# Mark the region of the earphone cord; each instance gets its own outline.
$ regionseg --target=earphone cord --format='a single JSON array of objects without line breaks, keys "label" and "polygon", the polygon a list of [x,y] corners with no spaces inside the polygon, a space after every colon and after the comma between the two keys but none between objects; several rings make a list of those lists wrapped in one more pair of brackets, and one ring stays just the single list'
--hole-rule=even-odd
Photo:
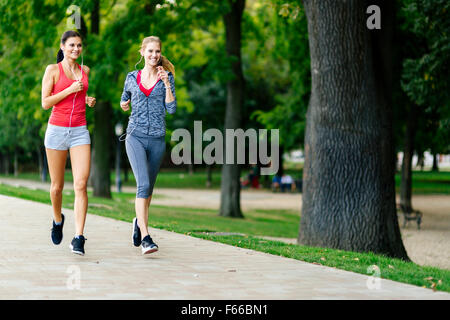
[{"label": "earphone cord", "polygon": [[[83,76],[83,70],[82,72],[83,64],[83,54],[82,56],[82,63],[80,67],[80,71],[81,75],[80,79],[77,79],[77,78],[75,74],[71,68],[71,71],[74,77],[77,81],[81,81]],[[70,118],[69,127],[71,127],[72,117],[74,111],[75,101],[76,97],[78,93],[78,91],[74,94],[73,105]]]},{"label": "earphone cord", "polygon": [[[136,129],[137,125],[135,125],[130,132],[130,133],[125,132],[124,134],[123,134],[118,138],[121,142],[126,140],[126,139],[129,134],[130,136],[132,132]],[[141,54],[141,57],[139,61],[135,64],[135,71],[139,71],[137,70],[137,66],[141,61],[143,56]],[[140,82],[139,81],[138,86],[140,86]],[[136,110],[137,108],[139,106],[136,106]],[[125,137],[125,138],[122,137],[126,136]]]},{"label": "earphone cord", "polygon": [[[70,117],[69,120],[69,128],[71,128],[72,118],[74,110],[75,104],[75,100],[78,93],[79,92],[76,92],[73,99],[73,104]],[[82,78],[78,79],[72,69],[70,69],[76,81],[80,81],[82,79],[83,73],[82,75],[83,61],[83,54],[82,57],[82,63],[80,67],[81,77]],[[62,141],[58,147],[58,148],[63,144],[64,144],[71,134],[71,130],[69,129],[68,133],[64,140]]]},{"label": "earphone cord", "polygon": [[[126,132],[119,137],[119,141],[125,141],[128,135],[132,135],[130,134],[136,129],[137,125],[135,125],[129,133]],[[139,71],[137,69],[137,66],[141,61],[143,57],[141,54],[141,57],[139,61],[135,64],[135,71]],[[138,87],[140,87],[141,82],[141,78],[138,84]],[[136,111],[138,107],[139,106],[136,106]],[[122,137],[126,136],[125,137],[125,138]],[[141,76],[142,78],[142,73]]]}]

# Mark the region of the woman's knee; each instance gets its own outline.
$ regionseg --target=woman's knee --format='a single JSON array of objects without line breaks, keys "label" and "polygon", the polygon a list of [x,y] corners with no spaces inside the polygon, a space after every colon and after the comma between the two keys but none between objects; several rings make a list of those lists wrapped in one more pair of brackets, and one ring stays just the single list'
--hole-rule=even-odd
[{"label": "woman's knee", "polygon": [[63,183],[58,183],[52,182],[51,185],[50,190],[51,196],[60,196],[62,193],[64,185]]},{"label": "woman's knee", "polygon": [[136,197],[139,198],[148,198],[150,194],[150,185],[147,181],[146,183],[140,183],[137,187],[137,193]]},{"label": "woman's knee", "polygon": [[75,181],[74,182],[74,189],[75,193],[86,193],[87,189],[87,179],[80,179]]}]

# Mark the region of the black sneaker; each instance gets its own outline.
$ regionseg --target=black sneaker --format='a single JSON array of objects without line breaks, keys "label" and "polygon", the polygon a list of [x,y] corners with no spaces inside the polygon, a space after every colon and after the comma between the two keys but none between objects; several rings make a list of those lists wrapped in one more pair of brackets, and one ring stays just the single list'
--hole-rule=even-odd
[{"label": "black sneaker", "polygon": [[71,243],[70,248],[71,248],[73,253],[81,255],[84,255],[85,253],[84,248],[85,240],[84,236],[80,235],[79,238],[75,237],[73,239]]},{"label": "black sneaker", "polygon": [[133,243],[135,247],[139,247],[141,244],[141,234],[140,229],[137,222],[137,218],[134,218],[133,221],[133,233],[132,235]]},{"label": "black sneaker", "polygon": [[61,214],[62,216],[62,220],[60,225],[56,225],[54,220],[53,222],[53,226],[51,230],[51,238],[53,242],[55,245],[59,245],[61,243],[63,236],[63,230],[64,220],[65,218],[63,214]]},{"label": "black sneaker", "polygon": [[152,238],[148,235],[142,239],[142,241],[141,246],[142,254],[147,254],[152,253],[158,251],[158,246],[153,242]]}]

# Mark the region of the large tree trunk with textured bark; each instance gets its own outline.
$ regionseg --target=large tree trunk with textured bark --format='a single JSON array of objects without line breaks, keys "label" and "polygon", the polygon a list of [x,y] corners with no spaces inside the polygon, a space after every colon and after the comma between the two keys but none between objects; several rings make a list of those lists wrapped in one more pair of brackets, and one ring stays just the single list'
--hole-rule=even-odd
[{"label": "large tree trunk with textured bark", "polygon": [[[401,238],[396,211],[394,174],[395,170],[395,159],[393,146],[390,90],[392,86],[391,59],[393,20],[392,2],[383,2],[383,6],[376,1],[367,2],[359,0],[338,1],[332,0],[303,0],[307,17],[311,59],[312,91],[307,114],[307,124],[305,136],[305,162],[303,174],[303,206],[298,240],[300,244],[364,252],[373,252],[408,260]],[[371,3],[381,6],[382,20],[381,30],[369,30],[366,25],[366,9]]]},{"label": "large tree trunk with textured bark", "polygon": [[[224,129],[236,129],[240,127],[241,123],[241,116],[244,98],[244,79],[241,64],[241,24],[242,16],[245,6],[245,0],[229,0],[231,10],[224,15],[224,21],[226,32],[226,49],[228,56],[233,56],[237,59],[231,63],[232,72],[235,77],[227,83],[227,100]],[[224,163],[222,167],[221,194],[220,215],[228,217],[243,217],[240,206],[240,167],[235,160],[234,164],[228,164]],[[227,152],[225,148],[223,155],[225,160]],[[224,145],[226,145],[226,136],[224,133]],[[236,144],[235,147],[234,155],[236,155]]]}]

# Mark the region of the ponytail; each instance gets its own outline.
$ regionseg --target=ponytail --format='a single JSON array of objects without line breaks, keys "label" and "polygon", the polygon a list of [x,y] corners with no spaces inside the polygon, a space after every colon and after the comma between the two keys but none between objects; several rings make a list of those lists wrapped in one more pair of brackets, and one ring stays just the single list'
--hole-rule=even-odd
[{"label": "ponytail", "polygon": [[165,56],[161,55],[161,64],[165,70],[166,70],[172,73],[175,79],[175,68],[174,66]]},{"label": "ponytail", "polygon": [[60,50],[58,51],[56,60],[57,62],[55,63],[57,63],[61,62],[64,58],[64,55],[62,49],[58,49]]},{"label": "ponytail", "polygon": [[[172,73],[175,79],[175,68],[174,66],[165,56],[161,55],[160,62],[159,64],[166,70]],[[145,48],[148,43],[153,41],[159,43],[161,50],[162,48],[162,44],[160,38],[156,36],[151,36],[144,38],[141,45],[140,50],[145,49]]]}]

